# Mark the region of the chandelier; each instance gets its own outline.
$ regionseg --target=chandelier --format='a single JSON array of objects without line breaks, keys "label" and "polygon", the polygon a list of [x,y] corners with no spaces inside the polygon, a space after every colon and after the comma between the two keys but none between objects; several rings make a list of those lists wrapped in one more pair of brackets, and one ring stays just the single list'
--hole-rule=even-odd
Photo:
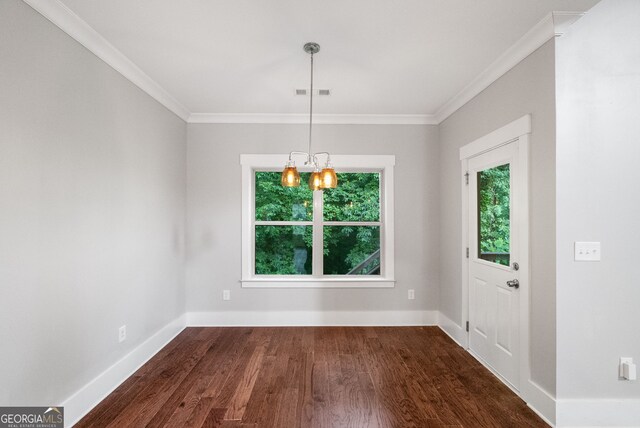
[{"label": "chandelier", "polygon": [[[309,188],[313,190],[319,190],[337,187],[337,176],[333,167],[330,161],[330,154],[327,152],[320,152],[312,153],[311,148],[312,141],[313,97],[313,55],[319,52],[320,47],[317,43],[309,42],[304,45],[304,51],[310,55],[310,95],[308,152],[293,151],[289,153],[289,158],[282,172],[281,179],[282,186],[287,187],[298,187],[300,184],[300,176],[293,158],[294,155],[302,155],[306,157],[304,165],[313,167],[309,180]],[[318,155],[326,156],[326,162],[321,170]]]}]

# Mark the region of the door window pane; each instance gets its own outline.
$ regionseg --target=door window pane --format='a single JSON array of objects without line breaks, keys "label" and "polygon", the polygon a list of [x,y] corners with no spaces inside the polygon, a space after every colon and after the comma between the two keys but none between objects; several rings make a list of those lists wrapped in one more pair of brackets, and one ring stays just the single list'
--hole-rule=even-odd
[{"label": "door window pane", "polygon": [[380,221],[380,173],[338,173],[338,186],[334,189],[325,189],[323,192],[323,203],[324,207],[323,216],[325,221]]},{"label": "door window pane", "polygon": [[281,172],[271,172],[257,171],[255,174],[255,220],[260,221],[312,221],[313,217],[313,192],[308,186],[309,173],[301,173],[301,182],[299,187],[283,187],[281,184]]},{"label": "door window pane", "polygon": [[325,226],[323,230],[324,238],[324,249],[323,270],[325,275],[380,275],[380,226]]},{"label": "door window pane", "polygon": [[506,164],[477,172],[478,194],[478,258],[509,267],[510,263],[510,165]]},{"label": "door window pane", "polygon": [[312,226],[267,226],[255,225],[255,274],[260,275],[310,275],[312,271]]}]

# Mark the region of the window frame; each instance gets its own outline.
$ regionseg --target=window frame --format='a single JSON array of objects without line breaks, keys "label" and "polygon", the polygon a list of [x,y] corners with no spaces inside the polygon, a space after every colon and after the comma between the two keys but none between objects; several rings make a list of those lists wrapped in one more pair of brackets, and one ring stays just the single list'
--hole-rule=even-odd
[{"label": "window frame", "polygon": [[[255,220],[255,171],[269,171],[280,172],[289,154],[241,154],[240,159],[242,170],[242,263],[241,282],[243,288],[388,288],[395,287],[394,266],[394,176],[395,155],[332,155],[331,161],[338,172],[380,172],[380,222],[356,222],[361,226],[375,225],[380,227],[380,246],[381,266],[380,275],[255,275],[255,224],[295,223],[293,222],[264,222]],[[324,226],[356,224],[353,222],[325,221],[320,217],[323,200],[323,191],[313,191],[313,221],[298,221],[296,225],[313,227],[318,224],[313,230],[315,243],[319,236],[323,239]],[[322,252],[313,251],[313,265],[322,268],[323,261]],[[298,165],[300,172],[309,172],[310,168]]]}]

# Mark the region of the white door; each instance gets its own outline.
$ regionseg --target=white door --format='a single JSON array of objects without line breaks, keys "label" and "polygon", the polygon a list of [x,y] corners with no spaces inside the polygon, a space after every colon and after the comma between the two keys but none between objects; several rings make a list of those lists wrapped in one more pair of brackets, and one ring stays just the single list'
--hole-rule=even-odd
[{"label": "white door", "polygon": [[526,192],[519,178],[519,142],[516,141],[468,159],[469,193],[469,349],[516,389],[519,389],[520,340],[519,335],[520,310],[519,269],[518,256],[523,253],[519,250],[518,221],[523,208],[518,206],[519,192]]}]

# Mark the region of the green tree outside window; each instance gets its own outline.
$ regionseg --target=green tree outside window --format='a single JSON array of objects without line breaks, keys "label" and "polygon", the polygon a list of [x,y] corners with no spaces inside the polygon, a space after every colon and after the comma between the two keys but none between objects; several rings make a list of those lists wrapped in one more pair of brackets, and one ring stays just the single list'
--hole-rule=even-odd
[{"label": "green tree outside window", "polygon": [[[259,275],[310,275],[312,270],[313,226],[309,224],[301,225],[273,225],[261,223],[255,227],[255,273]],[[324,225],[323,268],[325,275],[380,275],[380,225]],[[335,189],[324,189],[323,194],[323,220],[334,222],[380,222],[380,173],[338,173],[339,186]],[[313,222],[313,192],[307,187],[309,173],[301,173],[301,185],[296,188],[287,188],[280,185],[280,172],[255,172],[255,220],[263,222]]]},{"label": "green tree outside window", "polygon": [[478,172],[478,206],[479,228],[479,258],[507,266],[510,265],[510,165],[506,164]]}]

